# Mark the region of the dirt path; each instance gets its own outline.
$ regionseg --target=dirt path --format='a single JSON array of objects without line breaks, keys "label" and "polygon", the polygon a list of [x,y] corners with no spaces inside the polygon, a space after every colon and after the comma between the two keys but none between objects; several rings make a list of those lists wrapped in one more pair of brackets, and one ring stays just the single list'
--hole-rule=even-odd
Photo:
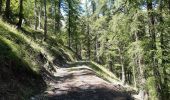
[{"label": "dirt path", "polygon": [[43,74],[47,76],[46,77],[48,87],[46,91],[42,94],[37,96],[34,98],[31,99],[36,100],[132,100],[130,96],[126,93],[122,91],[124,91],[124,89],[122,86],[118,85],[114,85],[105,81],[97,76],[96,75],[94,71],[89,68],[85,66],[79,66],[81,67],[66,68],[62,68],[58,69],[57,73],[53,76],[47,72]]}]

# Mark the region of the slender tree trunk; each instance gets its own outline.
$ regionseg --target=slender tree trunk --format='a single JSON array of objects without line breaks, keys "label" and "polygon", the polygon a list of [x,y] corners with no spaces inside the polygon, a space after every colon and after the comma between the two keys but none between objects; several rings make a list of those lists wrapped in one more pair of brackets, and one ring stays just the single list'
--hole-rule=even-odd
[{"label": "slender tree trunk", "polygon": [[79,54],[78,43],[79,43],[77,38],[76,36],[75,43],[76,54],[79,58]]},{"label": "slender tree trunk", "polygon": [[46,5],[47,7],[46,3],[46,0],[44,0],[44,41],[46,41],[47,37],[47,12]]},{"label": "slender tree trunk", "polygon": [[159,70],[158,65],[158,60],[156,56],[157,47],[156,46],[156,36],[154,27],[155,23],[155,21],[154,16],[152,12],[153,11],[152,2],[151,0],[147,0],[147,6],[149,21],[149,32],[151,36],[151,44],[152,44],[151,48],[152,52],[151,51],[152,62],[153,74],[155,78],[155,86],[157,94],[157,98],[160,100],[162,100],[161,96],[162,92],[161,83],[161,79]]},{"label": "slender tree trunk", "polygon": [[87,57],[89,61],[91,57],[91,50],[89,49],[91,49],[90,36],[90,32],[89,19],[89,15],[88,4],[88,0],[86,0],[86,12],[87,22],[86,26],[87,38],[87,55],[89,57]]},{"label": "slender tree trunk", "polygon": [[57,29],[59,33],[60,31],[60,23],[61,11],[60,12],[61,6],[61,0],[59,0],[58,7],[58,12],[57,17],[58,15],[57,20]]},{"label": "slender tree trunk", "polygon": [[[132,67],[133,77],[133,81],[135,89],[137,87],[136,80],[136,69],[135,69],[137,64],[136,61],[136,59],[132,59],[135,60],[132,62],[135,62],[135,66]],[[135,54],[135,56],[136,56],[136,55]]]},{"label": "slender tree trunk", "polygon": [[58,0],[58,4],[56,1],[55,6],[55,33],[58,32],[60,32],[60,23],[61,13],[60,8],[61,10],[61,0]]},{"label": "slender tree trunk", "polygon": [[111,57],[111,54],[109,54],[109,62],[108,60],[109,69],[112,73],[113,71],[113,65]]},{"label": "slender tree trunk", "polygon": [[170,0],[168,0],[168,5],[169,13],[170,15]]},{"label": "slender tree trunk", "polygon": [[125,84],[125,70],[123,57],[122,53],[121,49],[122,51],[122,48],[119,48],[119,53],[120,59],[121,69],[122,73],[121,71],[121,76],[122,84]]},{"label": "slender tree trunk", "polygon": [[[164,85],[162,82],[163,86],[164,90],[163,88],[164,92],[162,93],[164,93],[162,97],[164,98],[162,98],[163,100],[168,99],[168,83],[167,79],[168,81],[167,74],[165,64],[165,58],[163,58],[167,55],[165,54],[166,46],[164,42],[164,33],[163,35],[164,31],[164,27],[161,27],[160,32],[160,39],[162,54],[161,53],[162,57],[161,59],[162,59],[161,67],[163,67],[163,72],[164,78],[163,76],[164,81]],[[160,17],[159,18],[161,26],[165,23],[164,22],[162,15],[163,4],[163,0],[159,0],[159,7]]]},{"label": "slender tree trunk", "polygon": [[57,3],[58,2],[54,1],[54,31],[55,35],[57,31]]},{"label": "slender tree trunk", "polygon": [[[140,51],[139,50],[137,55],[136,53],[136,65],[138,66],[139,72],[139,82],[140,92],[141,100],[146,100],[146,96],[147,94],[145,88],[146,78],[145,80],[144,73],[144,68],[145,70],[142,60],[143,58]],[[139,42],[139,38],[138,33],[137,31],[135,34],[135,42]],[[141,48],[139,44],[135,46],[137,47],[135,48]]]},{"label": "slender tree trunk", "polygon": [[122,75],[122,83],[125,84],[125,70],[123,62],[123,59],[121,55],[121,63]]},{"label": "slender tree trunk", "polygon": [[8,19],[10,19],[11,8],[10,7],[10,0],[6,0],[6,4],[5,13],[5,17]]},{"label": "slender tree trunk", "polygon": [[37,14],[39,14],[38,17],[38,28],[41,29],[41,19],[42,7],[42,1],[40,0],[40,1],[39,13]]},{"label": "slender tree trunk", "polygon": [[2,13],[2,9],[3,3],[2,5],[2,0],[0,0],[0,16]]},{"label": "slender tree trunk", "polygon": [[35,23],[35,29],[36,31],[38,26],[38,22],[37,9],[37,0],[35,0],[34,3],[34,11]]},{"label": "slender tree trunk", "polygon": [[[80,42],[79,46],[80,44],[79,54],[82,59],[82,44]],[[80,41],[81,41],[81,40],[80,39]]]},{"label": "slender tree trunk", "polygon": [[148,94],[147,93],[145,89],[146,83],[145,85],[146,81],[146,80],[144,76],[144,65],[142,63],[142,58],[139,54],[138,59],[138,64],[139,70],[140,74],[139,72],[140,80],[139,78],[140,82],[139,80],[140,84],[139,82],[140,86],[140,92],[141,94],[140,95],[142,100],[146,100]]},{"label": "slender tree trunk", "polygon": [[89,23],[88,21],[87,30],[88,42],[88,60],[92,59],[91,58],[91,50],[89,49],[91,49],[90,36],[90,30]]},{"label": "slender tree trunk", "polygon": [[98,40],[98,36],[96,34],[95,41],[95,55],[94,55],[97,63],[98,61],[99,63],[99,58],[98,55],[99,57],[98,52],[99,45]]},{"label": "slender tree trunk", "polygon": [[71,26],[70,28],[71,24],[71,8],[70,10],[71,5],[69,1],[69,10],[68,15],[69,13],[68,18],[68,38],[69,36],[68,44],[71,49]]},{"label": "slender tree trunk", "polygon": [[20,5],[19,10],[19,22],[17,24],[17,28],[21,28],[23,17],[23,0],[20,0],[19,5]]}]

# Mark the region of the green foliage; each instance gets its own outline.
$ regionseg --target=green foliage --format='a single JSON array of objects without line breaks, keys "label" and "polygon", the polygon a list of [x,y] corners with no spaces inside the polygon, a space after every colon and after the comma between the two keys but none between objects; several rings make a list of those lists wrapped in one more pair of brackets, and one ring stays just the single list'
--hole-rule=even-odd
[{"label": "green foliage", "polygon": [[149,94],[153,97],[150,97],[150,100],[158,100],[156,94],[157,94],[154,86],[155,82],[154,84],[155,81],[154,77],[149,77],[147,80],[147,86],[146,86],[149,92]]},{"label": "green foliage", "polygon": [[[2,40],[9,45],[19,58],[23,58],[29,65],[35,67],[34,70],[38,70],[38,64],[34,63],[35,57],[30,55],[31,51],[35,55],[40,51],[48,54],[47,60],[55,59],[54,54],[66,56],[68,62],[70,61],[81,60],[82,57],[85,60],[90,59],[99,63],[117,75],[120,79],[125,76],[125,81],[130,84],[135,85],[141,89],[149,91],[149,95],[151,99],[156,99],[157,95],[156,91],[158,92],[154,85],[158,83],[164,85],[161,86],[162,90],[166,90],[162,97],[169,95],[170,84],[170,80],[168,76],[170,73],[170,47],[169,43],[170,23],[170,18],[168,5],[169,1],[167,0],[158,1],[150,0],[84,0],[84,4],[81,4],[81,0],[47,0],[47,27],[48,31],[47,37],[47,41],[43,41],[44,36],[43,32],[44,26],[44,4],[42,0],[37,0],[36,5],[34,0],[24,0],[24,18],[22,32],[18,31],[14,28],[12,28],[0,21],[0,30],[2,30],[0,35]],[[18,0],[11,0],[11,10],[12,14],[11,17],[14,24],[18,22],[19,4]],[[98,67],[94,62],[90,66],[101,74],[102,67]],[[105,77],[110,76],[110,72],[106,71],[101,75]],[[37,21],[38,25],[38,30],[32,30]],[[159,74],[160,81],[158,81],[155,71]],[[3,12],[6,4],[3,0]],[[66,46],[70,42],[71,42],[70,47]]]}]

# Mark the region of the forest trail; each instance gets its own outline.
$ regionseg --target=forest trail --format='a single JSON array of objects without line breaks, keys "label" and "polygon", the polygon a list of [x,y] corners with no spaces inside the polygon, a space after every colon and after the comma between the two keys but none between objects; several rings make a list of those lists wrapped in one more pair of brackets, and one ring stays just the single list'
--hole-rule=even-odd
[{"label": "forest trail", "polygon": [[122,92],[126,90],[122,86],[117,83],[113,84],[106,81],[97,76],[94,71],[90,68],[84,65],[80,65],[82,66],[67,68],[61,68],[57,69],[57,72],[52,75],[47,71],[45,70],[43,71],[43,75],[47,83],[48,87],[46,91],[40,95],[38,95],[34,97],[31,98],[31,100],[132,100],[131,96],[124,92]]}]

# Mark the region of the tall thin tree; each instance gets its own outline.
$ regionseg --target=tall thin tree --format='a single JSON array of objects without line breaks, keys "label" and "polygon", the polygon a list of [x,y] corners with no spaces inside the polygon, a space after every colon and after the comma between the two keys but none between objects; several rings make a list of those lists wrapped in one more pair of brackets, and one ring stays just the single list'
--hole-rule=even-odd
[{"label": "tall thin tree", "polygon": [[11,11],[10,4],[11,0],[6,0],[5,15],[5,17],[8,19],[10,19],[10,15]]},{"label": "tall thin tree", "polygon": [[68,41],[68,45],[71,49],[71,1],[68,1],[68,35],[69,39]]},{"label": "tall thin tree", "polygon": [[46,0],[44,0],[44,41],[46,41],[47,37],[47,4]]},{"label": "tall thin tree", "polygon": [[2,5],[2,0],[0,0],[0,16],[2,12],[2,7],[3,3]]},{"label": "tall thin tree", "polygon": [[60,23],[61,19],[60,21],[61,17],[61,10],[60,12],[61,8],[61,5],[62,1],[60,0],[58,0],[57,4],[55,4],[56,7],[55,8],[57,11],[56,10],[57,14],[55,14],[55,31],[60,32],[60,26],[61,28]]},{"label": "tall thin tree", "polygon": [[158,60],[156,56],[157,47],[156,44],[156,38],[155,27],[154,29],[155,25],[155,19],[153,13],[153,4],[152,2],[154,1],[150,0],[147,0],[147,7],[149,22],[149,32],[151,36],[151,43],[150,41],[151,47],[151,53],[152,63],[151,65],[153,69],[151,70],[153,70],[153,74],[155,78],[155,86],[157,94],[157,98],[160,100],[162,100],[161,93],[162,95],[162,90],[161,85],[162,87],[161,82],[161,78],[158,66]]},{"label": "tall thin tree", "polygon": [[34,11],[35,23],[35,29],[36,31],[38,26],[38,22],[37,9],[37,0],[34,0]]},{"label": "tall thin tree", "polygon": [[23,17],[23,0],[20,0],[19,3],[19,22],[17,24],[17,28],[21,28]]},{"label": "tall thin tree", "polygon": [[42,11],[42,7],[43,5],[42,0],[40,0],[40,5],[38,9],[39,10],[38,15],[38,28],[41,29],[41,23]]},{"label": "tall thin tree", "polygon": [[88,4],[88,0],[86,0],[86,13],[87,21],[86,28],[87,36],[87,40],[88,44],[87,42],[87,48],[88,60],[90,60],[91,56],[91,48],[90,35],[90,31],[89,18],[89,11]]}]

